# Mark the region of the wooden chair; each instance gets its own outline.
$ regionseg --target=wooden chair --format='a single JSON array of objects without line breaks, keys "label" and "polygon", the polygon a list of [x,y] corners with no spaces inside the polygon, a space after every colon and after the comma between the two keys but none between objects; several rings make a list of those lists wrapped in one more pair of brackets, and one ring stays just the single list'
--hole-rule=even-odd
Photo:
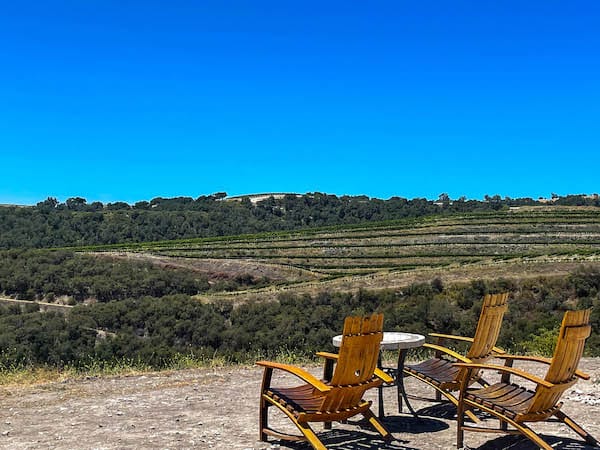
[{"label": "wooden chair", "polygon": [[[336,358],[337,362],[330,382],[324,382],[298,367],[266,361],[256,362],[265,368],[263,376],[260,399],[259,424],[261,441],[267,441],[267,435],[286,440],[307,440],[316,449],[326,449],[309,424],[313,422],[320,422],[327,424],[333,421],[341,421],[361,413],[368,421],[383,437],[386,442],[393,440],[392,436],[379,421],[370,409],[371,402],[363,400],[363,395],[366,390],[380,385],[384,381],[375,374],[379,352],[379,347],[383,334],[383,314],[375,314],[369,317],[349,317],[345,319],[341,346]],[[268,427],[268,410],[269,406],[275,406],[291,419],[303,436],[297,436],[278,432]],[[285,371],[301,379],[303,384],[293,387],[271,387],[271,380],[274,369]]]},{"label": "wooden chair", "polygon": [[[441,395],[445,396],[453,405],[458,405],[458,400],[453,392],[458,391],[468,372],[466,369],[457,367],[453,363],[457,362],[474,363],[482,363],[495,356],[506,353],[495,346],[500,330],[503,317],[507,309],[508,293],[488,294],[484,297],[481,311],[474,338],[434,333],[429,335],[438,338],[438,344],[424,344],[424,347],[429,348],[435,351],[434,357],[415,365],[405,365],[404,374],[412,376],[432,386],[436,391],[436,401],[441,401]],[[447,339],[471,343],[466,357],[441,345]],[[477,373],[469,372],[469,384],[476,382],[482,385],[486,385],[485,381],[479,377]],[[469,411],[468,414],[472,421],[478,421],[477,417]]]},{"label": "wooden chair", "polygon": [[[496,432],[512,434],[522,434],[543,449],[549,450],[553,448],[524,423],[529,422],[547,421],[553,416],[581,436],[587,443],[598,446],[598,441],[560,410],[562,404],[559,400],[562,394],[576,383],[578,378],[589,379],[588,375],[577,370],[578,364],[583,352],[585,341],[590,334],[591,328],[589,321],[591,310],[565,312],[552,359],[532,357],[507,355],[500,357],[506,361],[504,366],[485,364],[457,364],[461,370],[472,372],[487,369],[503,374],[499,382],[480,389],[469,389],[465,381],[461,385],[458,410],[457,447],[463,447],[464,431]],[[499,419],[500,423],[499,428],[486,428],[479,426],[464,426],[464,412],[474,408],[484,411]],[[549,365],[546,375],[544,379],[511,366],[514,360],[534,361]],[[518,376],[534,384],[534,390],[510,382],[511,375]],[[508,424],[512,425],[515,429],[508,429]]]}]

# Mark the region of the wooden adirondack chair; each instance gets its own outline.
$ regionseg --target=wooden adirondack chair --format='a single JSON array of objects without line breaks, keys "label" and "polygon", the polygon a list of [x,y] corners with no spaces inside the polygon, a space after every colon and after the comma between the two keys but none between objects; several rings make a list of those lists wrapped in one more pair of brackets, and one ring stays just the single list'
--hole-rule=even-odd
[{"label": "wooden adirondack chair", "polygon": [[[562,404],[559,400],[563,393],[574,385],[578,378],[589,379],[588,375],[577,370],[578,364],[583,352],[585,341],[591,331],[589,320],[591,310],[565,312],[552,359],[522,356],[505,355],[500,357],[506,361],[504,366],[485,364],[457,364],[461,369],[471,372],[487,369],[502,373],[501,381],[480,389],[469,389],[466,383],[462,383],[459,397],[457,439],[457,447],[463,447],[464,431],[497,432],[512,434],[523,434],[542,449],[551,450],[549,445],[524,422],[546,421],[553,416],[581,436],[587,443],[598,446],[598,441],[560,410]],[[500,428],[486,428],[479,426],[465,426],[463,412],[475,408],[480,409],[500,419]],[[550,365],[544,379],[512,367],[514,360],[534,361]],[[518,376],[536,385],[534,391],[510,382],[511,375]],[[512,425],[515,429],[508,429],[508,424]]]},{"label": "wooden adirondack chair", "polygon": [[[379,352],[379,347],[383,334],[383,314],[375,314],[369,317],[349,317],[345,319],[342,342],[331,381],[324,382],[298,367],[261,360],[257,364],[265,367],[261,390],[259,420],[260,440],[267,441],[267,435],[286,440],[307,440],[316,449],[326,449],[308,423],[321,422],[328,424],[333,421],[341,421],[361,413],[386,441],[393,440],[392,436],[378,420],[370,409],[371,402],[363,400],[363,395],[366,390],[380,385],[383,381],[375,374]],[[290,418],[304,436],[296,436],[278,432],[268,427],[268,410],[269,406],[275,406]],[[304,383],[295,387],[271,387],[272,373],[274,369],[281,370],[297,376]]]},{"label": "wooden adirondack chair", "polygon": [[[476,363],[482,363],[495,356],[506,352],[495,346],[500,330],[503,317],[507,309],[508,293],[488,294],[484,297],[481,311],[474,338],[434,333],[429,335],[438,338],[438,344],[424,344],[425,347],[436,351],[434,357],[415,365],[405,365],[404,374],[412,376],[432,386],[436,391],[436,401],[441,401],[442,394],[454,405],[458,405],[458,398],[452,393],[459,390],[461,383],[467,375],[467,370],[454,365],[455,362]],[[472,343],[465,357],[464,356],[441,345],[446,339]],[[485,381],[475,373],[470,372],[469,384],[476,382],[482,385],[486,385]],[[468,414],[472,421],[478,421],[477,417],[469,411]]]}]

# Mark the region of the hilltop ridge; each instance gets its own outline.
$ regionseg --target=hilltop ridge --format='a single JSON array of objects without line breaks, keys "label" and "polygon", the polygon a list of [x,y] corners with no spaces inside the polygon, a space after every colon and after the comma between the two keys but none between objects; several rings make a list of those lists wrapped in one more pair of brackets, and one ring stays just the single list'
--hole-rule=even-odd
[{"label": "hilltop ridge", "polygon": [[362,196],[336,196],[316,192],[305,194],[252,194],[252,200],[246,196],[237,197],[232,201],[222,201],[228,197],[225,193],[197,197],[155,198],[149,201],[139,201],[132,205],[122,202],[107,203],[95,202],[88,203],[86,199],[79,197],[70,198],[63,202],[51,197],[31,207],[0,207],[0,248],[42,248],[133,243],[284,231],[290,231],[332,226],[341,226],[420,218],[435,215],[449,215],[500,211],[515,207],[532,206],[557,208],[567,206],[596,208],[600,206],[600,199],[594,196],[576,195],[555,198],[551,205],[528,198],[515,199],[485,196],[484,200],[451,199],[445,194],[435,201],[421,198],[409,199],[394,197],[384,200]]}]

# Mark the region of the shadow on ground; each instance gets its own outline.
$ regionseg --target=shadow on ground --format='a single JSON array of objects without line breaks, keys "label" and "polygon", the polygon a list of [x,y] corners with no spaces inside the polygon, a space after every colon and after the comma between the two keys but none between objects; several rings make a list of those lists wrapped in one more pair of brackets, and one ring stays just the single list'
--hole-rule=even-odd
[{"label": "shadow on ground", "polygon": [[[344,450],[393,450],[423,450],[432,448],[443,449],[456,449],[456,407],[448,401],[429,405],[416,409],[417,417],[406,412],[395,415],[389,415],[380,420],[396,439],[390,443],[385,443],[379,434],[375,432],[365,420],[348,420],[345,424],[349,427],[317,432],[319,437],[327,449]],[[465,445],[464,450],[535,450],[539,448],[524,436],[487,433],[475,433],[466,431],[464,439]],[[586,443],[574,435],[567,437],[554,435],[551,427],[547,429],[538,429],[539,435],[555,450],[595,450],[599,448]],[[299,450],[307,450],[313,448],[307,443],[294,443],[277,441],[278,447]],[[492,419],[495,427],[497,421],[492,415],[475,409],[476,416],[483,421]]]},{"label": "shadow on ground", "polygon": [[[445,420],[456,421],[456,406],[449,402],[444,402],[436,404],[417,410],[417,414],[421,417],[432,417]],[[493,417],[491,415],[479,410],[475,410],[474,412],[477,417],[482,420],[488,419]],[[471,419],[466,418],[467,422]]]},{"label": "shadow on ground", "polygon": [[[539,447],[525,437],[516,435],[501,435],[487,434],[489,441],[478,447],[465,446],[465,449],[474,450],[537,450]],[[456,421],[456,407],[450,403],[441,403],[419,409],[417,413],[420,417],[411,419],[417,422],[431,420],[430,418],[443,419],[449,421]],[[599,449],[595,447],[575,438],[569,438],[558,436],[546,435],[542,433],[540,436],[550,445],[557,450],[586,450]],[[391,432],[417,433],[418,425],[412,425],[412,429],[409,421],[406,421],[406,428],[401,428],[394,430],[386,423]],[[479,410],[475,411],[477,417],[482,420],[493,419],[493,416]],[[465,432],[465,443],[468,444],[470,432]],[[424,432],[442,431],[440,430],[430,429],[426,426]],[[448,423],[439,421],[447,428],[448,428]]]},{"label": "shadow on ground", "polygon": [[[478,447],[473,447],[465,446],[466,449],[475,450],[537,450],[540,448],[524,437],[511,435],[494,438],[490,434],[491,439],[484,444]],[[580,440],[562,437],[552,436],[541,434],[541,437],[556,450],[596,450],[599,448],[590,445]],[[465,443],[468,443],[468,433],[465,436]]]},{"label": "shadow on ground", "polygon": [[420,418],[425,417],[431,417],[439,419],[452,420],[456,420],[456,407],[452,404],[448,402],[443,402],[441,403],[437,403],[420,409],[416,411]]},{"label": "shadow on ground", "polygon": [[[339,429],[318,433],[318,437],[327,449],[344,450],[375,450],[379,449],[386,450],[419,450],[415,447],[406,446],[406,442],[395,440],[387,444],[379,435],[357,430],[351,430]],[[302,450],[312,449],[311,445],[305,442],[298,443],[282,441],[274,441],[283,448]]]},{"label": "shadow on ground", "polygon": [[[379,435],[371,431],[370,427],[362,421],[353,421],[349,420],[347,425],[352,425],[355,429],[336,429],[318,433],[319,438],[328,449],[346,450],[367,449],[374,449],[416,450],[420,448],[411,446],[410,440],[395,439],[392,443],[385,443]],[[447,423],[433,418],[406,416],[388,416],[381,420],[391,433],[402,433],[418,435],[425,433],[432,433],[444,430],[449,427]],[[303,450],[312,448],[308,443],[293,443],[282,441],[278,441],[279,446],[292,449]]]},{"label": "shadow on ground", "polygon": [[446,422],[429,417],[416,417],[407,415],[405,416],[390,416],[386,417],[382,420],[387,429],[392,433],[400,433],[417,434],[438,432],[449,428],[449,426]]}]

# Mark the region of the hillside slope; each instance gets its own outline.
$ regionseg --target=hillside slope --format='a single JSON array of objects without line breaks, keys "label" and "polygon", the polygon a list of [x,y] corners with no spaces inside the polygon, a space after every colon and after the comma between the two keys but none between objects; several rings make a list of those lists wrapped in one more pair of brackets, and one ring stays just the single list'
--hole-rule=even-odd
[{"label": "hillside slope", "polygon": [[533,207],[482,213],[472,213],[342,226],[286,232],[113,246],[109,249],[97,248],[98,254],[113,254],[118,250],[121,257],[141,259],[164,265],[200,268],[210,274],[227,272],[231,276],[265,276],[269,279],[259,286],[227,292],[212,290],[198,296],[205,301],[233,299],[239,302],[256,299],[273,300],[279,293],[314,294],[322,289],[349,292],[360,289],[403,288],[414,282],[429,281],[439,276],[445,282],[461,282],[481,278],[514,278],[561,275],[568,273],[581,264],[600,265],[600,210],[596,208],[554,207]]}]

